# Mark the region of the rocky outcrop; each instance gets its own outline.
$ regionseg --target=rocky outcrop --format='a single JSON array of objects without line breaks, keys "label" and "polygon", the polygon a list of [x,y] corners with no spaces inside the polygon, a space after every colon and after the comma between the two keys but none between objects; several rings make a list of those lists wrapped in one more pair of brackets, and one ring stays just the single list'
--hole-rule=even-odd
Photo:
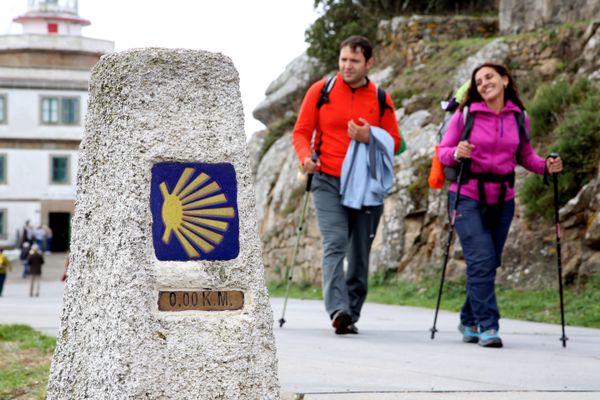
[{"label": "rocky outcrop", "polygon": [[582,188],[576,197],[570,200],[560,211],[560,216],[563,240],[566,244],[562,259],[567,260],[564,272],[566,276],[575,279],[584,280],[600,272],[600,172],[596,177]]},{"label": "rocky outcrop", "polygon": [[526,31],[532,31],[544,27],[560,24],[566,22],[571,22],[596,18],[600,18],[600,3],[596,0],[571,0],[567,1],[559,0],[500,0],[499,25],[501,33],[516,33]]},{"label": "rocky outcrop", "polygon": [[588,27],[584,34],[583,39],[584,45],[580,56],[581,64],[577,74],[588,74],[591,80],[600,81],[600,57],[597,56],[600,52],[600,19],[592,22]]},{"label": "rocky outcrop", "polygon": [[[385,199],[385,208],[371,254],[371,271],[395,275],[401,279],[417,281],[426,276],[439,274],[448,231],[446,191],[428,189],[426,180],[441,117],[430,107],[431,101],[427,93],[421,92],[403,101],[395,116],[408,144],[408,150],[395,159],[395,183],[391,194]],[[256,184],[260,230],[263,243],[263,256],[268,279],[283,279],[290,261],[296,237],[304,192],[304,182],[298,179],[297,162],[291,144],[291,135],[288,131],[265,155],[259,165]],[[509,36],[492,41],[466,59],[459,67],[448,72],[448,88],[463,82],[469,78],[474,67],[484,61],[494,61],[508,64],[517,80],[533,73],[544,79],[552,79],[572,62],[573,67],[586,66],[586,71],[593,71],[595,59],[589,56],[596,48],[598,30],[580,26],[515,37]],[[498,281],[510,287],[550,287],[556,284],[556,245],[554,224],[550,222],[531,222],[522,217],[523,210],[517,199],[517,208],[503,257],[503,267],[498,270]],[[600,269],[600,177],[588,185],[573,202],[563,208],[561,216],[563,232],[563,263],[565,276],[572,280],[590,276]],[[309,200],[294,273],[294,282],[321,283],[320,260],[322,254],[319,231],[311,201]],[[390,25],[390,29],[414,37],[416,47],[435,48],[416,38],[432,37],[432,28],[415,17],[407,19],[396,19],[397,26]],[[465,265],[458,240],[453,240],[447,272],[450,280],[464,276]],[[408,70],[396,65],[388,67],[373,71],[372,77],[385,85]],[[397,38],[387,31],[386,51],[405,51],[410,42],[396,43]],[[517,186],[528,174],[525,170],[517,168]],[[420,54],[411,59],[427,64],[427,55]],[[590,53],[579,53],[589,45]],[[420,25],[421,33],[410,30]]]},{"label": "rocky outcrop", "polygon": [[454,83],[456,89],[471,79],[471,74],[474,68],[485,62],[490,61],[503,64],[506,64],[509,53],[509,47],[504,39],[496,39],[484,47],[475,54],[467,59],[458,69]]},{"label": "rocky outcrop", "polygon": [[288,110],[297,110],[309,85],[317,79],[324,73],[323,69],[317,60],[304,53],[286,66],[285,71],[274,81],[270,84],[265,93],[266,97],[253,111],[253,116],[267,126],[272,123],[282,118]]}]

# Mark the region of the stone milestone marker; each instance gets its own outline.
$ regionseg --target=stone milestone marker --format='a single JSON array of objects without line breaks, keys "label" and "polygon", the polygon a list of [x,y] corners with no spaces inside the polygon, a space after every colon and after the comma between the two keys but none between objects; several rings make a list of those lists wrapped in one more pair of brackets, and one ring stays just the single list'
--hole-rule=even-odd
[{"label": "stone milestone marker", "polygon": [[229,59],[221,54],[186,50],[140,49],[104,56],[93,70],[86,132],[81,145],[69,272],[59,335],[48,386],[48,399],[278,399],[279,393],[271,311],[264,280],[260,242],[258,236],[251,174],[247,158],[237,71]]}]

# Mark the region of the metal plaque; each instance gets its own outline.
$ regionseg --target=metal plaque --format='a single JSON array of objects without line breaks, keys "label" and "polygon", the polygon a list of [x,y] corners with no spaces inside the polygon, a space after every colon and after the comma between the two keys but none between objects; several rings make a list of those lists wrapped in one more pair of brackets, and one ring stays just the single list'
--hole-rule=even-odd
[{"label": "metal plaque", "polygon": [[178,311],[218,311],[239,310],[243,308],[244,302],[244,292],[235,290],[231,291],[190,291],[159,291],[158,302],[158,307],[159,311],[177,312]]}]

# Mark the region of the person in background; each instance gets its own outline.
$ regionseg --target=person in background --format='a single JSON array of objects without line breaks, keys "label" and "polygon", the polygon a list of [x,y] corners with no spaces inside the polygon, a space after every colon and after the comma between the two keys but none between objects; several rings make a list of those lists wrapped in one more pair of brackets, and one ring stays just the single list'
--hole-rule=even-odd
[{"label": "person in background", "polygon": [[[502,347],[503,343],[498,333],[500,315],[496,300],[495,287],[496,268],[501,265],[501,256],[515,210],[514,170],[518,163],[528,170],[541,175],[554,174],[563,171],[561,158],[542,158],[535,153],[527,135],[520,131],[516,116],[520,116],[525,107],[519,97],[516,84],[505,65],[485,63],[475,68],[472,73],[470,86],[462,103],[452,118],[438,150],[438,158],[445,166],[456,166],[464,160],[471,160],[466,182],[461,185],[455,217],[455,226],[467,264],[466,300],[461,310],[459,330],[463,336],[463,342],[476,343],[484,347]],[[460,140],[463,129],[463,112],[468,105],[473,121],[473,126],[468,140]],[[449,212],[457,194],[457,183],[453,182],[449,189]],[[529,120],[525,119],[525,126],[529,127]]]},{"label": "person in background", "polygon": [[22,243],[22,247],[19,259],[20,259],[21,263],[23,267],[22,278],[25,279],[29,274],[29,264],[28,260],[30,249],[30,242],[26,241]]},{"label": "person in background", "polygon": [[6,279],[7,273],[11,270],[11,266],[10,262],[4,253],[3,254],[4,250],[0,247],[0,297],[2,296],[4,285]]},{"label": "person in background", "polygon": [[51,254],[52,248],[53,231],[50,227],[46,225],[42,225],[42,229],[44,230],[45,242],[45,254]]},{"label": "person in background", "polygon": [[43,253],[45,249],[45,237],[46,233],[42,226],[40,224],[36,229],[35,227],[34,234],[35,242],[38,246],[41,252]]},{"label": "person in background", "polygon": [[29,254],[28,260],[30,271],[31,280],[30,293],[30,297],[39,297],[41,275],[42,271],[42,266],[44,263],[44,258],[38,245],[34,243],[31,247],[31,250]]},{"label": "person in background", "polygon": [[25,243],[27,243],[31,244],[33,240],[33,228],[31,225],[29,220],[26,220],[21,233],[21,245]]},{"label": "person in background", "polygon": [[[385,94],[386,108],[381,116],[376,85],[366,76],[374,63],[372,47],[368,39],[362,36],[352,36],[340,43],[339,70],[336,81],[328,95],[329,101],[319,107],[320,97],[327,80],[323,79],[313,84],[305,95],[293,132],[293,143],[301,168],[313,177],[311,190],[323,244],[322,270],[325,308],[331,320],[336,334],[358,334],[356,326],[368,290],[369,257],[371,247],[383,209],[383,205],[365,206],[360,209],[349,208],[341,204],[340,179],[344,159],[352,140],[368,144],[372,135],[370,126],[382,128],[393,140],[394,152],[400,148],[401,139],[390,94]],[[344,271],[344,258],[348,259],[348,269]],[[313,132],[316,132],[312,150]]]}]

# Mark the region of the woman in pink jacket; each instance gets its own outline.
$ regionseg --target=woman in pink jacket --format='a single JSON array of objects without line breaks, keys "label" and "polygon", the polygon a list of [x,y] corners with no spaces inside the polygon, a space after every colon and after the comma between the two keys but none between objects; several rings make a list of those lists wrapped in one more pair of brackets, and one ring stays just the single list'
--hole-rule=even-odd
[{"label": "woman in pink jacket", "polygon": [[[460,161],[469,159],[467,181],[462,184],[458,200],[455,227],[460,240],[467,266],[466,300],[461,310],[459,327],[464,342],[477,343],[485,347],[502,347],[502,341],[498,334],[500,316],[495,295],[495,284],[496,268],[501,265],[501,257],[514,212],[514,172],[517,162],[530,171],[541,175],[557,173],[562,170],[561,158],[542,158],[535,153],[527,135],[520,135],[516,116],[524,109],[515,83],[506,67],[492,63],[486,63],[476,67],[472,74],[470,87],[461,106],[452,118],[438,151],[439,160],[446,166],[457,166]],[[473,125],[468,140],[460,140],[464,125],[463,114],[466,105],[473,119]],[[458,183],[451,183],[448,205],[454,204]],[[524,126],[530,127],[527,119]]]}]

